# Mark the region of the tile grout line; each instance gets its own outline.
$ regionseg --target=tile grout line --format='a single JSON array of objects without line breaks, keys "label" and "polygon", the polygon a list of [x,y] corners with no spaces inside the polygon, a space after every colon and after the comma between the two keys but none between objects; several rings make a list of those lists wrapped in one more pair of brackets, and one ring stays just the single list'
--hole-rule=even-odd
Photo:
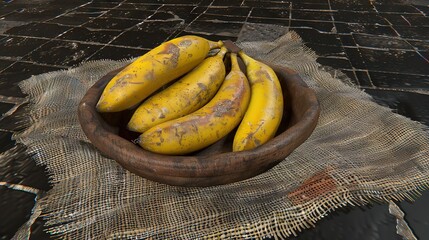
[{"label": "tile grout line", "polygon": [[396,91],[401,92],[414,93],[426,95],[429,95],[429,91],[423,88],[405,88],[387,87],[383,87],[375,86],[371,87],[365,86],[360,86],[360,88],[365,89],[379,90],[388,91]]},{"label": "tile grout line", "polygon": [[[362,85],[356,73],[356,69],[355,67],[350,60],[345,50],[345,48],[343,42],[340,37],[341,47],[352,69],[352,71],[360,87]],[[332,32],[331,33],[338,35],[339,38],[340,34],[337,33],[337,20],[336,22],[334,16],[333,12],[330,12],[331,22],[334,28],[335,28],[335,32],[330,31]],[[352,33],[350,33],[345,35],[350,36],[351,36],[355,45],[357,46],[357,45]],[[328,4],[329,10],[332,10],[332,6],[330,0],[327,0]],[[369,77],[369,76],[368,72],[367,75],[370,80],[370,83],[373,87],[374,85],[372,81]],[[362,58],[360,51],[359,53],[359,57]],[[366,65],[365,61],[364,64]]]},{"label": "tile grout line", "polygon": [[[410,43],[407,39],[402,37],[400,33],[396,30],[394,26],[389,20],[382,16],[381,16],[384,20],[390,24],[390,28],[397,34],[400,39],[404,41],[410,46],[411,46],[415,53],[421,57],[424,60],[428,63],[429,63],[429,59],[428,59],[420,53],[419,49]],[[401,15],[402,18],[411,26],[410,22]],[[378,14],[378,10],[374,7],[375,9]]]},{"label": "tile grout line", "polygon": [[[103,46],[107,44],[107,43],[94,42],[78,40],[62,39],[52,39],[56,41],[69,42],[73,42],[90,45],[99,46]],[[12,35],[12,37],[17,37],[21,38],[34,39],[47,40],[51,40],[50,38],[40,37],[29,36],[17,35]],[[136,47],[124,45],[113,44],[109,44],[109,46],[114,46],[127,48],[132,49],[142,50],[146,50],[149,48],[140,47]],[[1,55],[0,58],[1,60]]]},{"label": "tile grout line", "polygon": [[[145,21],[157,13],[160,8],[163,8],[161,7],[165,5],[163,4],[161,4],[153,13],[144,19],[140,22],[122,31],[116,36],[107,43],[105,44],[98,50],[83,60],[82,62],[89,61],[90,58],[94,56],[106,47],[108,46],[112,46],[111,43],[117,39],[119,37],[125,33],[138,26],[145,22]],[[126,0],[122,1],[117,7],[126,2]]]},{"label": "tile grout line", "polygon": [[[244,21],[244,25],[245,24],[247,23],[249,18],[250,18],[251,15],[253,10],[254,10],[254,7],[251,7],[248,14],[247,15]],[[243,0],[242,4],[243,4],[245,0]]]},{"label": "tile grout line", "polygon": [[[185,26],[182,31],[186,31],[187,28],[193,23],[201,16],[205,13],[206,13],[209,8],[211,7],[215,0],[211,0],[211,1],[206,7],[206,9],[191,21],[190,22],[190,23]],[[169,36],[170,37],[177,37],[180,32],[176,34],[175,33]]]},{"label": "tile grout line", "polygon": [[[79,25],[77,26],[80,27],[84,27],[82,26],[96,19],[98,19],[102,18],[103,15],[107,14],[107,12],[112,11],[110,10],[116,9],[121,5],[127,1],[125,0],[123,0],[123,1],[119,3],[115,6],[111,8],[110,8],[106,11],[98,16],[86,22]],[[95,54],[97,53],[105,47],[108,43],[106,44],[101,43],[100,45],[102,45],[101,48],[96,51],[88,57],[79,62],[82,63],[86,61]],[[78,27],[75,27],[71,29],[74,29]],[[93,1],[89,2],[92,3],[92,2]],[[86,28],[89,29],[91,28]],[[121,34],[120,32],[119,34]],[[109,42],[111,42],[110,40]]]},{"label": "tile grout line", "polygon": [[[166,37],[167,38],[163,41],[177,37],[179,33],[186,31],[186,28],[193,22],[203,14],[207,9],[214,1],[214,0],[208,5],[207,6],[206,10],[202,13],[201,13],[193,20],[188,24],[181,29],[181,28],[178,29],[174,31]],[[196,8],[200,7],[201,1],[197,4],[192,6],[194,6],[193,9],[189,12],[192,13]],[[168,6],[170,5],[164,4],[162,5],[164,6]],[[186,23],[186,21],[182,21],[185,23]]]},{"label": "tile grout line", "polygon": [[410,5],[419,12],[425,17],[427,17],[427,15],[422,11],[415,6],[414,5]]},{"label": "tile grout line", "polygon": [[[79,27],[81,27],[85,24],[96,19],[100,18],[108,12],[109,11],[105,11],[105,12],[98,16],[93,18],[86,22],[79,25],[74,26],[53,38],[39,38],[48,40],[47,42],[34,49],[25,55],[21,57],[21,59],[17,61],[13,64],[8,67],[7,68],[0,71],[0,74],[18,62],[24,62],[33,63],[35,62],[22,60],[23,59],[40,48],[49,43],[57,40],[67,42],[76,42],[81,43],[84,41],[73,40],[63,39],[59,39],[61,36]],[[93,1],[91,1],[68,10],[61,14],[52,18],[40,22],[38,23],[54,24],[58,24],[56,23],[49,23],[48,21],[52,20],[65,15],[75,10],[90,4]],[[36,63],[47,66],[64,67],[69,68],[73,66],[63,66],[45,64],[41,63]],[[122,3],[126,2],[126,0],[123,1],[116,6],[109,9],[110,10],[118,8]],[[102,43],[98,44],[90,44],[93,45],[101,45],[104,46],[95,52],[97,52],[102,49],[107,45],[105,44]],[[36,37],[22,36],[25,38],[34,38]],[[80,62],[85,62],[88,58],[85,59]],[[109,29],[104,29],[107,30],[111,30]],[[14,36],[16,35],[11,35]]]},{"label": "tile grout line", "polygon": [[[15,64],[31,54],[37,50],[41,48],[47,44],[51,42],[55,39],[56,39],[60,36],[69,31],[73,29],[72,27],[71,29],[67,30],[64,32],[60,34],[54,38],[48,38],[48,41],[42,44],[34,49],[23,56],[21,56],[20,60],[15,61],[15,62],[6,68],[0,71],[0,74],[4,72],[6,70],[15,65]],[[59,15],[60,16],[68,12],[72,11],[88,4],[90,3],[88,1],[88,3],[80,5],[76,7],[71,9],[72,10],[67,10],[66,12]],[[30,37],[26,36],[25,35],[24,39],[28,39]],[[48,20],[43,21],[44,23],[50,19],[46,19]],[[10,36],[9,34],[8,37]],[[52,19],[54,18],[50,18]]]}]

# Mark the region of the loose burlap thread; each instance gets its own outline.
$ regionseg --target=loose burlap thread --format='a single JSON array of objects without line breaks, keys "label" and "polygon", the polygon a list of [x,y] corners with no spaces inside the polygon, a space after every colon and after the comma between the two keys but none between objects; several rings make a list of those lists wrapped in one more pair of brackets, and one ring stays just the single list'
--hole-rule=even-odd
[{"label": "loose burlap thread", "polygon": [[77,105],[88,88],[103,75],[130,62],[105,60],[85,63],[77,68],[34,76],[20,84],[21,89],[29,95],[30,103],[19,117],[26,125],[26,129],[14,135],[15,139],[27,147],[26,151],[33,160],[47,168],[53,187],[38,203],[36,212],[45,218],[48,231],[52,235],[66,239],[194,239],[207,238],[246,239],[267,237],[284,238],[312,226],[334,209],[347,205],[362,205],[372,201],[387,202],[392,200],[413,199],[422,191],[428,188],[429,164],[429,138],[426,126],[394,113],[389,109],[374,102],[371,97],[351,84],[344,75],[337,76],[322,69],[316,61],[317,56],[309,49],[304,46],[298,35],[278,26],[263,26],[250,24],[245,26],[237,42],[248,54],[270,63],[287,66],[298,71],[306,83],[316,92],[321,108],[321,115],[317,126],[310,138],[283,161],[269,171],[247,180],[227,185],[203,188],[189,188],[170,186],[150,181],[126,171],[113,160],[100,155],[83,133],[77,120]]}]

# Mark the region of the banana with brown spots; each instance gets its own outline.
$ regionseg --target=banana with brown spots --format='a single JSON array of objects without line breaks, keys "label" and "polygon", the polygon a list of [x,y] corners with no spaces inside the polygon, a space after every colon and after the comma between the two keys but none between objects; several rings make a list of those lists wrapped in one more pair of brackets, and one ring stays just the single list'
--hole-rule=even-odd
[{"label": "banana with brown spots", "polygon": [[247,108],[250,97],[250,89],[248,81],[244,73],[239,68],[236,54],[232,52],[231,57],[232,66],[231,70],[225,78],[219,90],[209,103],[198,110],[192,113],[177,119],[168,121],[155,126],[140,135],[139,140],[139,144],[145,149],[157,153],[179,155],[190,153],[208,146],[214,143],[232,131],[240,122]]},{"label": "banana with brown spots", "polygon": [[240,125],[239,126],[234,137],[233,144],[233,151],[238,151],[249,150],[259,146],[265,143],[269,140],[274,137],[279,126],[283,115],[283,96],[281,86],[277,77],[272,68],[248,56],[243,51],[239,51],[239,55],[246,65],[246,71],[250,84],[252,93],[249,106]]},{"label": "banana with brown spots", "polygon": [[226,73],[225,66],[223,59],[227,49],[223,47],[215,56],[208,57],[195,68],[179,80],[167,88],[152,96],[146,100],[137,108],[128,124],[128,130],[142,133],[152,127],[161,123],[187,115],[197,110],[203,106],[213,98],[223,81]]},{"label": "banana with brown spots", "polygon": [[151,94],[169,82],[177,78],[186,73],[195,67],[205,59],[211,49],[220,47],[221,42],[216,43],[197,36],[183,36],[168,41],[160,45],[137,59],[112,78],[105,88],[97,104],[97,110],[100,112],[116,112],[128,109],[136,105],[145,99]]}]

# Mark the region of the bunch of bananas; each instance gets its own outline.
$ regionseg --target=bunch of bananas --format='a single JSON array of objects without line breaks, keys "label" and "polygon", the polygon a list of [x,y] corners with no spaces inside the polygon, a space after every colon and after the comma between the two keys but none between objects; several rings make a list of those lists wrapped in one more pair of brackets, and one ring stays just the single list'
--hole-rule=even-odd
[{"label": "bunch of bananas", "polygon": [[[138,58],[115,76],[111,80],[105,88],[97,104],[97,111],[102,112],[115,112],[131,109],[135,110],[127,126],[129,130],[141,133],[137,142],[144,149],[161,154],[182,155],[202,149],[216,142],[231,132],[236,129],[233,142],[233,151],[249,150],[261,145],[273,138],[279,126],[283,113],[283,98],[281,86],[275,72],[268,66],[248,56],[242,51],[235,53],[229,53],[231,65],[227,75],[224,59],[228,51],[223,45],[223,41],[215,42],[196,36],[182,36],[164,43]],[[246,73],[242,72],[238,63],[239,56],[246,66]],[[211,54],[213,49],[219,49],[215,55]]]}]

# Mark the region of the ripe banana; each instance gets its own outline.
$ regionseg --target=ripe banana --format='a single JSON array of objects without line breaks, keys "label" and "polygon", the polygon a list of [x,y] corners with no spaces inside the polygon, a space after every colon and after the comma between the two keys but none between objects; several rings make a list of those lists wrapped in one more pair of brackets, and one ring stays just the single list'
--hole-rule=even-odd
[{"label": "ripe banana", "polygon": [[128,130],[142,133],[152,127],[161,123],[184,116],[197,110],[206,104],[216,93],[225,77],[226,72],[223,58],[228,49],[223,47],[217,55],[207,58],[194,69],[179,80],[164,90],[152,96],[143,102],[134,113],[128,124]]},{"label": "ripe banana", "polygon": [[249,80],[252,92],[249,106],[242,121],[237,130],[233,142],[233,151],[240,151],[252,149],[265,143],[272,138],[273,138],[280,124],[283,113],[283,98],[281,86],[277,77],[272,68],[248,56],[243,51],[239,51],[239,55],[246,65],[247,76]]},{"label": "ripe banana", "polygon": [[161,87],[192,69],[205,59],[209,51],[213,48],[220,47],[221,43],[212,42],[200,37],[194,36],[184,36],[173,39],[162,44],[137,59],[116,75],[106,86],[97,104],[97,110],[100,112],[115,112],[124,110],[133,107]]},{"label": "ripe banana", "polygon": [[236,53],[231,53],[231,70],[225,78],[219,90],[210,102],[198,110],[186,116],[160,124],[148,130],[139,136],[139,144],[145,149],[156,153],[180,155],[185,154],[201,149],[214,143],[232,131],[240,122],[247,108],[250,97],[250,89],[248,81],[244,73],[239,68]]}]

